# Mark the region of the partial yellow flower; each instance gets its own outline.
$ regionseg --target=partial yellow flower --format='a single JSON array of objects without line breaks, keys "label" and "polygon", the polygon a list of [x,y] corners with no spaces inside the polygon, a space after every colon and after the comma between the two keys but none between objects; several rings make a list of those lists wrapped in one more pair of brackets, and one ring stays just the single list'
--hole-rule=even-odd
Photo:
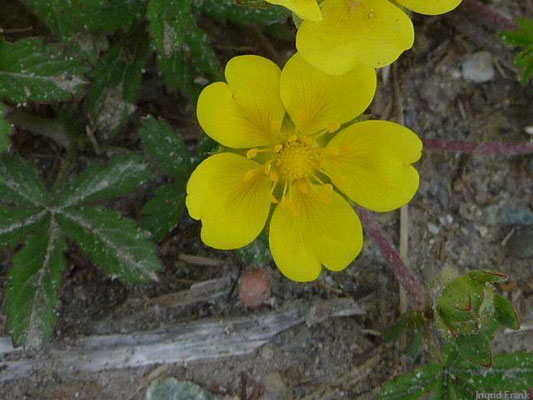
[{"label": "partial yellow flower", "polygon": [[269,243],[274,260],[282,273],[291,280],[302,282],[314,280],[320,275],[323,266],[332,271],[339,271],[347,267],[361,251],[363,240],[361,223],[347,198],[374,211],[390,211],[407,203],[417,191],[420,177],[412,164],[420,158],[422,146],[420,139],[410,130],[394,123],[381,121],[352,122],[371,102],[376,89],[376,74],[373,68],[360,66],[341,76],[329,75],[312,67],[298,53],[287,62],[282,72],[272,61],[256,56],[241,56],[233,58],[226,66],[226,83],[218,82],[205,87],[198,101],[198,119],[205,132],[224,146],[223,150],[202,162],[193,173],[188,183],[186,203],[191,217],[202,221],[202,239],[207,245],[219,249],[237,249],[254,241],[269,221]]},{"label": "partial yellow flower", "polygon": [[[297,33],[296,42],[297,49],[306,60],[317,68],[330,74],[339,75],[346,73],[361,64],[376,68],[387,66],[396,60],[405,51],[412,47],[414,40],[414,28],[408,15],[392,1],[386,0],[324,0],[319,6],[316,0],[272,0],[271,3],[284,5],[304,20]],[[445,13],[457,7],[463,0],[396,0],[399,5],[418,13],[433,15]]]}]

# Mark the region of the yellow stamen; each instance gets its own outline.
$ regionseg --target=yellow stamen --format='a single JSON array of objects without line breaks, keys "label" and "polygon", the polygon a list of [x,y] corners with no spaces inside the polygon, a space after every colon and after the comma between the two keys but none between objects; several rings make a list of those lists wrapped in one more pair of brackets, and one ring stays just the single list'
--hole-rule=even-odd
[{"label": "yellow stamen", "polygon": [[275,153],[279,153],[282,150],[283,146],[282,144],[279,144],[274,147],[274,151]]},{"label": "yellow stamen", "polygon": [[248,159],[252,159],[256,157],[259,151],[257,148],[252,148],[247,151],[246,155]]},{"label": "yellow stamen", "polygon": [[296,142],[297,138],[298,139],[297,135],[294,134],[292,135],[288,138],[288,142],[291,143]]}]

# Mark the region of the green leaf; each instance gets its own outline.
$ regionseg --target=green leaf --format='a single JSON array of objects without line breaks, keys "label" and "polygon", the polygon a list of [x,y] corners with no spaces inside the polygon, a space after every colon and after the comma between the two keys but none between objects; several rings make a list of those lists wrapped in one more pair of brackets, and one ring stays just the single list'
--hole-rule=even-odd
[{"label": "green leaf", "polygon": [[517,316],[515,310],[514,310],[510,301],[499,295],[495,295],[494,300],[495,313],[494,316],[497,321],[502,325],[512,329],[516,330],[520,328],[520,324]]},{"label": "green leaf", "polygon": [[46,211],[40,208],[32,208],[22,209],[3,206],[4,207],[0,207],[0,249],[7,246],[11,246],[19,243],[23,238],[36,224],[42,220],[47,213]]},{"label": "green leaf", "polygon": [[18,41],[13,44],[0,39],[0,97],[16,102],[24,102],[28,101],[45,102],[65,101],[81,94],[87,82],[82,78],[86,68],[75,58],[65,56],[57,45],[46,45],[39,39],[31,38]]},{"label": "green leaf", "polygon": [[93,262],[103,268],[107,273],[117,277],[127,283],[140,283],[159,280],[155,272],[160,269],[160,262],[157,257],[155,245],[148,238],[148,234],[136,227],[133,221],[123,217],[117,212],[97,207],[77,208],[64,209],[58,216],[58,222],[65,231],[68,237],[77,242],[84,252],[90,257]]},{"label": "green leaf", "polygon": [[231,21],[238,24],[243,24],[247,23],[265,25],[284,22],[290,17],[290,12],[286,9],[280,6],[275,6],[262,2],[265,7],[259,7],[251,8],[240,5],[234,0],[198,0],[193,3],[196,9],[220,21]]},{"label": "green leaf", "polygon": [[57,320],[58,293],[60,288],[62,273],[65,268],[63,253],[66,248],[66,243],[56,222],[53,217],[31,236],[22,250],[18,252],[14,258],[14,265],[9,274],[9,281],[7,291],[6,314],[8,318],[9,330],[16,344],[24,344],[26,349],[38,349],[42,347],[43,343],[51,337]]},{"label": "green leaf", "polygon": [[12,156],[4,153],[0,155],[0,203],[5,203],[20,206],[41,206],[49,203],[49,195],[37,174],[37,172],[24,161],[16,155]]},{"label": "green leaf", "polygon": [[194,98],[197,86],[194,81],[197,75],[202,75],[211,80],[222,80],[223,76],[219,61],[210,46],[210,39],[197,25],[191,11],[191,2],[187,0],[151,0],[148,7],[148,15],[150,22],[150,30],[154,45],[159,52],[158,63],[165,76],[166,84],[173,89],[181,89]]},{"label": "green leaf", "polygon": [[70,0],[21,0],[31,11],[43,21],[53,33],[61,38],[68,38],[82,30],[93,32],[98,32],[111,33],[120,28],[128,28],[134,21],[142,18],[144,6],[144,0],[78,0],[74,1]]},{"label": "green leaf", "polygon": [[449,380],[453,380],[457,386],[467,389],[471,395],[481,391],[488,393],[492,393],[502,391],[529,391],[533,386],[533,353],[519,352],[494,356],[494,361],[491,368],[486,368],[466,363],[450,368]]},{"label": "green leaf", "polygon": [[453,343],[458,347],[460,356],[473,363],[487,367],[492,364],[491,343],[485,334],[481,333],[480,334],[468,335],[462,335],[457,337]]},{"label": "green leaf", "polygon": [[144,180],[148,179],[150,174],[147,165],[139,154],[132,155],[123,157],[122,156],[116,157],[106,166],[97,165],[88,169],[67,185],[63,191],[59,196],[59,205],[63,207],[69,207],[74,205],[122,196],[137,189]]},{"label": "green leaf", "polygon": [[382,391],[377,399],[386,400],[413,400],[417,399],[428,398],[427,395],[439,390],[442,383],[443,366],[436,364],[431,364],[427,366],[420,367],[407,374],[401,376],[384,384]]},{"label": "green leaf", "polygon": [[237,250],[237,252],[244,262],[254,265],[259,266],[263,266],[273,261],[269,246],[269,242],[268,235],[264,230],[256,239],[255,241],[241,249]]},{"label": "green leaf", "polygon": [[182,138],[167,122],[159,121],[154,117],[149,116],[143,120],[140,133],[144,149],[155,162],[160,169],[171,176],[179,180],[184,181],[188,178],[191,167],[190,155]]},{"label": "green leaf", "polygon": [[122,127],[128,120],[135,107],[142,78],[142,72],[147,63],[149,54],[149,43],[144,31],[119,42],[109,50],[107,54],[101,59],[94,72],[95,78],[89,92],[88,107],[89,115],[93,128],[109,132],[115,131]]},{"label": "green leaf", "polygon": [[184,182],[176,182],[174,183],[168,183],[161,186],[157,189],[155,197],[146,204],[143,210],[143,217],[140,224],[142,228],[152,233],[152,240],[156,243],[160,241],[177,226],[184,210],[185,204],[185,186]]},{"label": "green leaf", "polygon": [[515,64],[521,71],[521,81],[525,86],[530,80],[533,75],[533,20],[524,18],[517,21],[518,29],[514,31],[505,31],[500,34],[503,41],[510,45],[520,47],[522,49],[516,57],[515,60]]},{"label": "green leaf", "polygon": [[476,281],[482,284],[489,283],[493,284],[507,281],[508,277],[504,274],[497,271],[479,270],[473,270],[467,274],[468,278]]},{"label": "green leaf", "polygon": [[12,130],[11,124],[5,119],[5,115],[7,110],[6,106],[0,103],[0,153],[8,149],[9,143],[9,136]]}]

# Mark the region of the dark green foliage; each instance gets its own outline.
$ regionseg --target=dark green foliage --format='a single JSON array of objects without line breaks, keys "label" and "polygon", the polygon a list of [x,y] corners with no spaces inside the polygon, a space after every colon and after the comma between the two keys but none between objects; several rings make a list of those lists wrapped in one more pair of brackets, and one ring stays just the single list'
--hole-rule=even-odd
[{"label": "dark green foliage", "polygon": [[75,1],[69,0],[22,0],[23,3],[40,19],[47,25],[51,32],[61,38],[68,39],[80,31],[112,33],[120,28],[127,29],[137,19],[142,18],[142,14],[145,6],[145,0],[79,0]]},{"label": "dark green foliage", "polygon": [[110,49],[100,61],[94,72],[94,79],[89,93],[88,102],[89,117],[94,129],[112,132],[120,128],[127,122],[130,115],[134,110],[142,78],[142,72],[148,60],[149,52],[149,44],[147,36],[143,33],[134,35],[131,39],[120,41]]},{"label": "dark green foliage", "polygon": [[505,31],[501,33],[501,37],[507,44],[518,47],[520,50],[519,54],[516,56],[515,61],[516,66],[521,70],[521,81],[524,85],[528,83],[533,75],[533,20],[531,19],[524,18],[517,21],[518,29],[514,31]]},{"label": "dark green foliage", "polygon": [[494,393],[499,391],[518,392],[529,391],[533,385],[533,353],[518,352],[510,354],[496,356],[492,368],[486,368],[463,361],[456,364],[446,365],[432,364],[418,368],[409,373],[390,381],[385,384],[379,398],[385,400],[413,400],[418,399],[461,400],[474,399],[476,392]]},{"label": "dark green foliage", "polygon": [[96,165],[88,169],[66,186],[59,195],[58,203],[63,207],[68,207],[85,203],[121,196],[134,190],[144,181],[150,176],[148,166],[138,154],[134,154],[126,157],[117,157],[110,162],[108,166]]},{"label": "dark green foliage", "polygon": [[0,155],[0,205],[3,203],[21,206],[42,206],[48,203],[50,197],[36,171],[29,166],[25,161],[16,156],[11,156],[5,153]]},{"label": "dark green foliage", "polygon": [[154,162],[156,167],[166,174],[178,180],[183,181],[187,179],[191,169],[191,165],[190,156],[182,137],[176,132],[172,128],[168,123],[158,120],[150,116],[144,119],[139,133],[142,140],[144,149],[149,156]]},{"label": "dark green foliage", "polygon": [[220,21],[228,20],[240,24],[245,24],[249,23],[267,25],[278,23],[285,21],[291,16],[290,12],[285,8],[278,6],[274,6],[263,1],[259,1],[253,0],[253,4],[247,4],[251,2],[249,1],[245,4],[238,5],[234,0],[198,0],[194,2],[194,7],[200,11]]},{"label": "dark green foliage", "polygon": [[184,182],[171,182],[160,186],[155,193],[155,197],[150,200],[145,206],[143,210],[143,217],[140,224],[141,227],[152,233],[152,240],[156,242],[160,241],[170,232],[176,227],[183,213],[185,206],[185,186]]},{"label": "dark green foliage", "polygon": [[14,259],[14,266],[10,271],[7,293],[6,312],[9,323],[9,329],[15,344],[24,344],[27,349],[37,349],[52,336],[54,327],[57,320],[58,293],[61,283],[62,273],[65,268],[63,253],[66,248],[66,243],[60,230],[53,216],[48,216],[46,223],[40,224],[38,229],[28,238],[22,250],[17,253]]},{"label": "dark green foliage", "polygon": [[58,295],[65,263],[63,253],[66,249],[65,237],[77,242],[92,260],[110,274],[128,283],[143,282],[157,279],[155,272],[161,267],[155,247],[148,238],[149,234],[138,229],[132,220],[120,216],[117,212],[94,207],[81,207],[83,203],[104,200],[123,195],[136,189],[148,176],[147,166],[138,155],[117,158],[111,161],[107,167],[96,166],[89,169],[71,182],[58,196],[51,196],[33,169],[18,157],[1,154],[0,159],[0,246],[13,246],[25,240],[26,244],[14,257],[14,264],[9,273],[6,307],[10,332],[15,343],[33,349],[39,348],[52,334],[57,318]]},{"label": "dark green foliage", "polygon": [[143,218],[140,225],[152,233],[152,239],[157,242],[163,239],[177,225],[185,207],[185,187],[191,168],[191,161],[189,153],[181,136],[167,123],[149,116],[143,120],[140,134],[145,151],[157,170],[158,170],[174,181],[163,185],[156,190],[155,197],[148,202],[143,210]]},{"label": "dark green foliage", "polygon": [[16,102],[32,101],[45,103],[68,100],[82,93],[87,82],[84,76],[86,69],[79,61],[72,57],[67,57],[61,50],[60,46],[46,44],[40,39],[32,38],[19,41],[13,44],[0,39],[0,98],[6,99]]},{"label": "dark green foliage", "polygon": [[198,26],[191,12],[191,2],[187,0],[150,0],[148,8],[148,15],[150,22],[150,30],[154,46],[158,53],[157,62],[163,73],[168,86],[173,89],[180,89],[192,99],[196,99],[199,93],[200,86],[195,83],[196,77],[200,75],[210,80],[222,80],[221,68],[216,56],[210,46],[210,41],[208,37]]},{"label": "dark green foliage", "polygon": [[147,233],[139,230],[131,220],[122,217],[117,212],[97,207],[83,207],[78,209],[65,209],[58,216],[59,225],[65,231],[67,236],[78,243],[82,249],[96,264],[100,266],[113,277],[117,277],[128,283],[148,282],[152,280],[156,281],[158,276],[154,273],[160,268],[160,263],[156,255],[156,249],[148,240]]},{"label": "dark green foliage", "polygon": [[4,151],[8,148],[9,142],[9,136],[11,132],[11,126],[9,122],[5,118],[6,111],[6,107],[0,103],[0,153]]}]

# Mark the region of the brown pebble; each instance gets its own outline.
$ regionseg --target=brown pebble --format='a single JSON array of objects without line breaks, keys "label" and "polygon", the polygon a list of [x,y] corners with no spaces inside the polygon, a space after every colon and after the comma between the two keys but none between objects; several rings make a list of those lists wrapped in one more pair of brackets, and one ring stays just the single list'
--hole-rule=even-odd
[{"label": "brown pebble", "polygon": [[239,296],[244,305],[249,308],[254,309],[259,307],[271,298],[271,277],[269,272],[265,269],[257,269],[253,270],[245,271],[242,275],[239,281]]}]

